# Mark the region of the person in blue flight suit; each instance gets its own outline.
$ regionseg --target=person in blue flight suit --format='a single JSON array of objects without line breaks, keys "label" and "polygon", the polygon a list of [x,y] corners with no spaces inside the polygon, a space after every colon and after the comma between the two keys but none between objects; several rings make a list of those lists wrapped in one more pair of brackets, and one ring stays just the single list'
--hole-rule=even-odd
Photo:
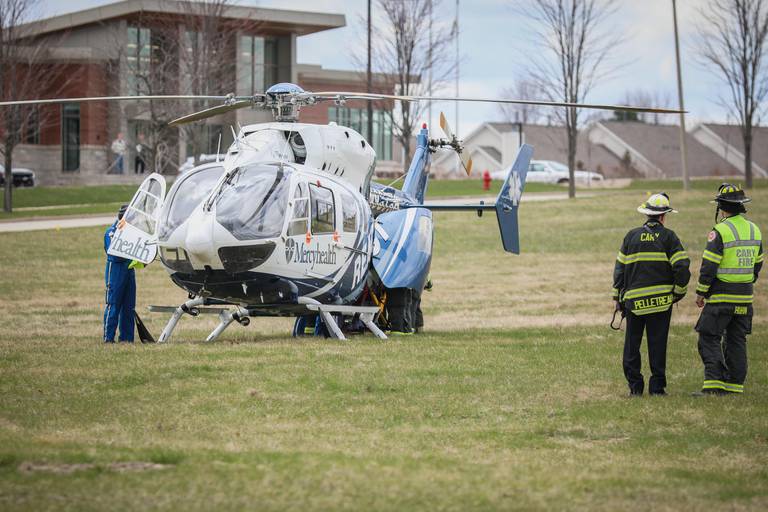
[{"label": "person in blue flight suit", "polygon": [[[131,260],[126,259],[111,255],[107,255],[107,259],[105,271],[106,297],[106,305],[104,315],[104,325],[103,338],[105,343],[114,343],[115,334],[119,325],[119,341],[132,343],[134,338],[136,290],[135,273],[131,265]],[[125,214],[128,205],[123,205],[118,212],[117,220],[106,230],[104,237],[104,250],[107,251],[118,224]]]}]

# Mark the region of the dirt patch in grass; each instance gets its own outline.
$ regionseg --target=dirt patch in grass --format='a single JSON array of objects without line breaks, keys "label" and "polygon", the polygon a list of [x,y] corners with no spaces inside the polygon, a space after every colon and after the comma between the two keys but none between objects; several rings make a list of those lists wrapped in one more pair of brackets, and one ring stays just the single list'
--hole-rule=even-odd
[{"label": "dirt patch in grass", "polygon": [[171,464],[161,464],[150,462],[135,461],[121,462],[116,462],[103,464],[89,463],[43,463],[24,461],[18,467],[18,471],[22,473],[28,474],[41,472],[55,474],[71,474],[77,472],[97,469],[118,472],[135,472],[161,470],[173,467]]}]

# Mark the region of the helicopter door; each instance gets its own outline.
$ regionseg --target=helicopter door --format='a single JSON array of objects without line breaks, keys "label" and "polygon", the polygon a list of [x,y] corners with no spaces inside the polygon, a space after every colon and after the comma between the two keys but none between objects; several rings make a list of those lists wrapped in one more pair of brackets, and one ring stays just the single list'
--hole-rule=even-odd
[{"label": "helicopter door", "polygon": [[336,223],[335,200],[333,191],[329,188],[312,183],[308,184],[310,203],[310,231],[304,241],[306,245],[300,245],[302,252],[300,262],[309,264],[309,272],[321,275],[326,275],[334,270],[337,262],[337,255],[335,249],[335,243],[339,236],[336,230]]},{"label": "helicopter door", "polygon": [[160,174],[154,173],[145,179],[131,200],[123,218],[119,221],[108,250],[108,254],[148,264],[154,260],[157,252],[157,232],[158,220],[162,209],[166,188],[166,181]]},{"label": "helicopter door", "polygon": [[299,182],[295,189],[292,201],[292,214],[288,226],[287,236],[291,237],[296,236],[306,237],[310,232],[310,199],[307,184],[303,182]]}]

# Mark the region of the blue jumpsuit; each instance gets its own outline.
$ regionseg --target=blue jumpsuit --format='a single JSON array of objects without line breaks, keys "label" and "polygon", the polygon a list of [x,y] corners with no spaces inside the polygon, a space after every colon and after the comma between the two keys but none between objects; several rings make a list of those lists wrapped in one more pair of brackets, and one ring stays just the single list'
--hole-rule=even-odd
[{"label": "blue jumpsuit", "polygon": [[[107,261],[105,271],[106,297],[106,306],[104,314],[104,329],[103,338],[105,342],[114,342],[115,333],[119,324],[119,341],[124,342],[130,342],[134,341],[136,286],[134,270],[128,268],[130,260],[110,255],[107,255]],[[108,251],[118,221],[108,228],[104,236],[104,251]]]}]

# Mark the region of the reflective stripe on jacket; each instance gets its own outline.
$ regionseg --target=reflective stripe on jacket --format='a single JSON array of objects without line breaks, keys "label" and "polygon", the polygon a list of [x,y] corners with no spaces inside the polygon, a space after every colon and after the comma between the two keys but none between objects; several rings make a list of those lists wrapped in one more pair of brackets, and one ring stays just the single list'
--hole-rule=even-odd
[{"label": "reflective stripe on jacket", "polygon": [[631,230],[625,237],[615,263],[614,275],[613,298],[624,302],[627,310],[639,315],[668,311],[676,297],[685,295],[690,277],[689,265],[690,261],[677,235],[655,220],[649,220],[642,227]]},{"label": "reflective stripe on jacket", "polygon": [[753,300],[753,284],[757,279],[763,260],[762,236],[758,227],[739,214],[727,218],[717,224],[709,235],[708,242],[702,257],[702,263],[699,281],[696,288],[696,293],[705,297],[709,303],[751,304]]}]

